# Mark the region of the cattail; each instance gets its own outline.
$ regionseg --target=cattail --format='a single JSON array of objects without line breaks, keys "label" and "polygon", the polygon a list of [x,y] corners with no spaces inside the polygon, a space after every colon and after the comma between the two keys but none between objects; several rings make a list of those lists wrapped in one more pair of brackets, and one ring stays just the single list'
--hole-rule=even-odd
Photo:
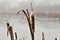
[{"label": "cattail", "polygon": [[9,26],[8,30],[6,31],[10,33],[10,36],[11,40],[14,40],[13,30],[12,26]]},{"label": "cattail", "polygon": [[34,19],[34,13],[35,12],[31,11],[30,16],[30,21],[31,27],[33,34],[35,31],[35,19],[34,21],[35,17]]},{"label": "cattail", "polygon": [[[22,9],[22,11],[25,15],[27,19],[30,31],[32,39],[33,40],[34,40],[34,36],[35,28],[35,24],[34,19],[35,21],[34,16],[33,8],[31,14],[30,15],[28,9],[26,9],[26,11]],[[18,14],[19,14],[19,13],[18,12]]]},{"label": "cattail", "polygon": [[6,24],[7,26],[7,30],[10,25],[8,21],[8,19]]},{"label": "cattail", "polygon": [[23,9],[22,11],[25,15],[27,19],[29,26],[32,39],[33,40],[34,40],[34,33],[35,29],[34,26],[35,28],[34,23],[34,15],[32,11],[30,15],[29,14],[29,13],[27,9],[26,8],[27,14]]},{"label": "cattail", "polygon": [[[8,30],[8,29],[10,26],[9,21],[8,23],[8,19],[6,24],[7,26],[7,30]],[[7,31],[7,37],[8,35],[8,33],[9,31]]]},{"label": "cattail", "polygon": [[16,40],[18,40],[17,37],[17,33],[15,31],[15,36]]},{"label": "cattail", "polygon": [[42,32],[42,40],[44,40],[44,32]]}]

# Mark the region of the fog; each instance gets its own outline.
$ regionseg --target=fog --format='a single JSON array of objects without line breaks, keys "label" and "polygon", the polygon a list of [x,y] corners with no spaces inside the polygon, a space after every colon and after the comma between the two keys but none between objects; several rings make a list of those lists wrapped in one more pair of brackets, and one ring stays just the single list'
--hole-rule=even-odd
[{"label": "fog", "polygon": [[[58,12],[60,9],[59,10],[60,6],[60,0],[0,0],[0,32],[1,36],[0,34],[0,40],[10,40],[10,39],[9,35],[7,38],[7,30],[6,25],[6,21],[7,19],[12,27],[13,27],[13,31],[16,32],[17,32],[18,38],[19,39],[26,38],[27,36],[27,39],[25,40],[31,40],[30,32],[29,29],[27,20],[24,14],[22,13],[17,16],[16,13],[17,15],[18,10],[25,9],[29,9],[30,11],[31,7],[30,6],[32,5],[30,5],[32,1],[34,11],[47,10],[51,10],[49,11],[54,10],[56,10],[56,8]],[[59,32],[60,28],[60,19],[58,18],[52,17],[50,18],[45,16],[41,17],[38,11],[36,14],[35,12],[35,35],[34,33],[35,37],[35,40],[42,40],[42,32],[44,32],[44,34],[45,40],[54,40],[56,38],[59,40],[60,40],[60,30]]]},{"label": "fog", "polygon": [[[21,14],[20,13],[17,17],[15,13],[15,15],[9,14],[11,15],[7,14],[6,15],[4,14],[5,15],[1,14],[0,17],[0,32],[1,36],[0,34],[0,40],[10,40],[10,39],[9,35],[7,38],[7,31],[6,24],[6,20],[8,20],[10,24],[13,28],[13,31],[16,32],[17,32],[18,38],[18,39],[22,39],[24,37],[25,38],[26,37],[28,38],[25,40],[31,40],[30,31],[29,30],[28,23],[25,16],[26,15]],[[44,35],[45,39],[46,40],[54,40],[56,36],[57,39],[58,37],[58,40],[60,40],[60,35],[59,37],[60,33],[59,31],[60,29],[60,22],[58,18],[53,18],[41,17],[37,17],[35,14],[35,40],[42,40],[42,32],[44,32],[45,37]],[[21,16],[23,15],[23,17]],[[29,37],[27,37],[27,36],[28,36]]]}]

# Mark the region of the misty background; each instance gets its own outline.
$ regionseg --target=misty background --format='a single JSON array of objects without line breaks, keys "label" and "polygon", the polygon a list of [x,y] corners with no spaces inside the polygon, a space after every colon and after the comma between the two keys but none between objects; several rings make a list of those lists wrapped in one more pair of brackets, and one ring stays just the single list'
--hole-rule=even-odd
[{"label": "misty background", "polygon": [[34,10],[37,10],[35,11],[40,10],[60,10],[60,0],[0,0],[0,13],[4,13],[2,12],[6,13],[5,12],[11,13],[9,12],[16,13],[17,10],[22,9],[28,9],[26,8],[30,9],[30,3],[32,2]]},{"label": "misty background", "polygon": [[[18,16],[16,15],[18,11],[18,10],[25,9],[29,9],[30,11],[31,7],[31,3],[32,1],[34,11],[35,13],[35,28],[36,30],[34,36],[35,34],[35,40],[42,40],[42,32],[44,32],[45,40],[54,40],[56,38],[59,40],[60,40],[60,21],[58,17],[57,18],[53,17],[49,18],[49,17],[43,15],[43,18],[41,14],[40,16],[41,10],[42,12],[47,11],[45,12],[52,11],[57,11],[58,12],[57,15],[59,13],[60,9],[60,0],[0,0],[0,32],[1,36],[0,34],[0,40],[10,40],[10,37],[7,37],[7,32],[6,28],[7,30],[6,25],[6,20],[8,20],[10,24],[13,28],[13,31],[16,32],[17,32],[18,38],[18,39],[22,39],[23,37],[26,38],[27,36],[27,39],[25,40],[31,40],[31,38],[28,25],[25,15],[21,12]],[[44,13],[43,12],[43,14],[44,14]],[[52,14],[52,13],[51,12],[51,14]]]}]

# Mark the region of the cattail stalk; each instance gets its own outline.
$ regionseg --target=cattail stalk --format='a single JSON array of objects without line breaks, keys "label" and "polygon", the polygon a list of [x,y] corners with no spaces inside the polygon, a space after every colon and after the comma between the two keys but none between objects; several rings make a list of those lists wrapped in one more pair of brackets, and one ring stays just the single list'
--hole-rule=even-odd
[{"label": "cattail stalk", "polygon": [[33,11],[32,1],[31,4],[31,10]]},{"label": "cattail stalk", "polygon": [[18,40],[17,37],[17,33],[15,31],[15,39]]},{"label": "cattail stalk", "polygon": [[[7,24],[7,31],[10,25],[9,22],[5,23]],[[7,37],[8,35],[8,30],[7,32]]]},{"label": "cattail stalk", "polygon": [[44,32],[42,32],[42,40],[44,40]]}]

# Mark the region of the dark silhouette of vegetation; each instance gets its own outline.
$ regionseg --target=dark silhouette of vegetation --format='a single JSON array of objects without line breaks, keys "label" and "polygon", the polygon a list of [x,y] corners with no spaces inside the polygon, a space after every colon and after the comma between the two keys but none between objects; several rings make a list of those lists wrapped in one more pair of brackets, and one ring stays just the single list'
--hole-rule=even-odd
[{"label": "dark silhouette of vegetation", "polygon": [[44,32],[42,32],[42,40],[44,40]]},{"label": "dark silhouette of vegetation", "polygon": [[[32,39],[33,40],[34,40],[34,36],[35,28],[35,23],[34,12],[32,6],[32,1],[31,4],[31,13],[29,13],[30,11],[29,12],[27,8],[26,11],[22,9],[22,11],[25,15],[27,19],[30,31]],[[17,14],[19,14],[20,10],[19,10]]]},{"label": "dark silhouette of vegetation", "polygon": [[15,40],[19,40],[17,38],[17,33],[15,31]]},{"label": "dark silhouette of vegetation", "polygon": [[9,32],[11,40],[14,40],[13,30],[12,26],[9,25],[9,23],[7,23],[7,37]]}]

